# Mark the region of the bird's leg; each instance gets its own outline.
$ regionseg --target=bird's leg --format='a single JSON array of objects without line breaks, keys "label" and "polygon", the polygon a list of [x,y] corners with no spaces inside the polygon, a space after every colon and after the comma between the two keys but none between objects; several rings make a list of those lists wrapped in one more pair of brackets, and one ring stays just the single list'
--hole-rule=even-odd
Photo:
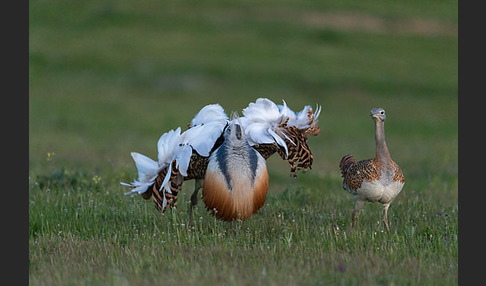
[{"label": "bird's leg", "polygon": [[363,208],[365,201],[363,201],[357,200],[355,204],[354,210],[352,214],[352,226],[355,227],[357,223],[358,215],[359,211]]},{"label": "bird's leg", "polygon": [[383,220],[386,227],[388,231],[390,231],[387,218],[387,212],[390,205],[391,204],[384,204],[383,213]]},{"label": "bird's leg", "polygon": [[188,225],[191,226],[192,226],[193,216],[193,210],[195,206],[196,206],[198,201],[198,197],[197,197],[199,189],[201,189],[203,185],[204,180],[202,179],[196,179],[195,182],[195,188],[193,194],[191,195],[191,199],[189,211],[189,221]]}]

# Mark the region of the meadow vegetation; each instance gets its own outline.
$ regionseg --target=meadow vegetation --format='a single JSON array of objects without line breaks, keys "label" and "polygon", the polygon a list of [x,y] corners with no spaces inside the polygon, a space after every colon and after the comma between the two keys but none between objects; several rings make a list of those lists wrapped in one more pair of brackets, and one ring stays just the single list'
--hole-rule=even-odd
[{"label": "meadow vegetation", "polygon": [[[457,1],[277,1],[52,1],[30,0],[29,6],[29,280],[31,285],[255,285],[456,285],[458,278],[458,73]],[[266,97],[279,104],[283,98],[295,112],[307,105],[323,105],[319,121],[321,133],[307,141],[314,155],[313,169],[295,178],[289,176],[290,166],[275,155],[267,161],[270,184],[265,206],[247,221],[230,223],[214,220],[199,201],[194,227],[188,227],[188,204],[195,182],[185,181],[176,209],[159,214],[151,201],[122,195],[127,190],[119,182],[131,182],[138,174],[129,152],[136,151],[156,159],[156,142],[163,133],[180,126],[183,130],[200,108],[211,103],[220,103],[227,113],[241,110],[259,97]],[[381,222],[381,204],[367,204],[360,214],[358,226],[351,229],[352,198],[343,188],[338,165],[342,156],[350,152],[359,160],[375,156],[374,127],[368,113],[372,107],[383,107],[387,110],[386,137],[391,155],[403,170],[406,180],[405,187],[389,209],[390,233]]]}]

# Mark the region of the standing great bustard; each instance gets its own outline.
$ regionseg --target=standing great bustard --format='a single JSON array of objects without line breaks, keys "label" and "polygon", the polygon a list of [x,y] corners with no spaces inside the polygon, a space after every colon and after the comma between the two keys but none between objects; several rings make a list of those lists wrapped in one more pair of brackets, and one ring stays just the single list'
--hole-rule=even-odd
[{"label": "standing great bustard", "polygon": [[386,144],[385,137],[384,123],[386,118],[385,110],[381,108],[373,108],[371,111],[371,116],[375,123],[376,156],[372,159],[364,160],[357,162],[351,154],[346,155],[341,159],[339,167],[343,178],[343,188],[352,194],[355,201],[355,206],[352,215],[352,219],[353,227],[357,223],[358,213],[363,207],[366,202],[379,202],[383,204],[383,218],[385,226],[389,230],[387,215],[388,208],[392,202],[402,189],[405,181],[403,174],[399,166],[392,160]]},{"label": "standing great bustard", "polygon": [[[136,152],[131,153],[139,173],[139,178],[130,184],[122,183],[133,188],[125,194],[134,195],[138,193],[145,199],[152,198],[157,209],[163,212],[169,207],[174,207],[177,202],[177,195],[185,180],[195,179],[195,188],[191,198],[188,221],[192,221],[193,208],[197,204],[198,192],[204,185],[206,173],[211,156],[229,138],[225,131],[229,126],[235,124],[234,120],[229,121],[222,107],[218,104],[213,104],[203,107],[190,123],[187,130],[182,133],[180,128],[168,132],[162,135],[157,143],[158,153],[158,162]],[[313,156],[307,143],[307,136],[312,135],[319,135],[317,120],[321,109],[319,105],[314,113],[309,105],[296,114],[285,105],[277,105],[268,99],[260,98],[243,110],[243,117],[239,117],[237,120],[247,144],[257,151],[266,161],[272,154],[277,153],[291,165],[291,175],[296,176],[296,170],[311,168]]]}]

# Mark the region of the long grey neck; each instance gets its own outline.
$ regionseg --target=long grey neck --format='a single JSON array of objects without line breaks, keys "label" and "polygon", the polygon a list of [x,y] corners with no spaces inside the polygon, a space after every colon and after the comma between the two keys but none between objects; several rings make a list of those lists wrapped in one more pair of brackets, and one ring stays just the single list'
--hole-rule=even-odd
[{"label": "long grey neck", "polygon": [[378,160],[385,161],[391,158],[386,144],[385,137],[384,123],[385,122],[377,120],[375,124],[375,130],[376,152],[376,159]]}]

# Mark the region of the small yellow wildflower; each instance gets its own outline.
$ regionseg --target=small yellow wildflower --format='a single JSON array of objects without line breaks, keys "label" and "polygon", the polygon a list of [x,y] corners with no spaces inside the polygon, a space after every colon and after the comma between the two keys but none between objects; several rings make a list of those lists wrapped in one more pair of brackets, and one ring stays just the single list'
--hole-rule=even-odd
[{"label": "small yellow wildflower", "polygon": [[93,177],[93,180],[95,184],[97,184],[101,181],[101,177],[96,175],[96,176]]},{"label": "small yellow wildflower", "polygon": [[49,161],[53,159],[53,156],[56,154],[53,152],[49,152],[48,151],[46,160]]}]

